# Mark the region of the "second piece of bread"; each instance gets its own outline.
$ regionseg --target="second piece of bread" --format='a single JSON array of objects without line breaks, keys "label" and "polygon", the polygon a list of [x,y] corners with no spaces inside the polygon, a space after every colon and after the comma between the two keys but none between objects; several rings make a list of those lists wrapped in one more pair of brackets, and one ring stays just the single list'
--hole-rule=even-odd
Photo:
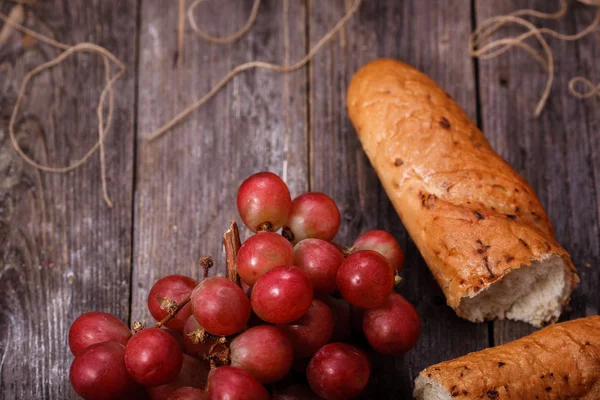
[{"label": "second piece of bread", "polygon": [[600,399],[600,316],[594,316],[554,325],[515,341],[431,366],[422,371],[416,379],[414,394],[417,400],[492,399],[502,400],[519,399],[569,399],[596,400]]}]

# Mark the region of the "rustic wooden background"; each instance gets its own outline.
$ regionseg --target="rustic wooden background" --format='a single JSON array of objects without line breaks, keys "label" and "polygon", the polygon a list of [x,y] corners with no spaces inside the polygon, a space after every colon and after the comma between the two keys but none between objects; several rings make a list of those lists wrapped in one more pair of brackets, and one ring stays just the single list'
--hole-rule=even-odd
[{"label": "rustic wooden background", "polygon": [[[545,81],[545,73],[524,52],[516,50],[492,61],[475,61],[467,56],[467,35],[484,18],[526,7],[547,11],[556,10],[558,1],[535,0],[366,0],[350,23],[304,68],[287,76],[257,70],[241,74],[207,104],[174,129],[170,135],[150,145],[144,141],[148,134],[206,91],[230,68],[253,58],[285,63],[297,60],[342,16],[352,0],[264,0],[256,24],[244,38],[229,46],[209,44],[188,31],[180,74],[177,70],[177,2],[153,0],[39,0],[27,7],[26,25],[68,43],[90,41],[106,47],[125,62],[129,71],[117,86],[118,97],[112,132],[106,143],[109,190],[116,206],[109,210],[102,200],[98,157],[67,175],[40,173],[23,162],[12,148],[6,130],[20,81],[25,73],[58,52],[14,31],[0,47],[0,63],[11,66],[0,71],[0,399],[75,399],[67,377],[71,358],[66,338],[70,323],[82,312],[100,310],[114,313],[126,321],[150,318],[145,308],[147,292],[157,278],[174,272],[198,277],[197,259],[206,253],[215,257],[220,272],[224,270],[221,234],[236,216],[235,195],[239,183],[254,171],[269,170],[284,176],[294,195],[307,190],[326,192],[337,201],[344,219],[336,241],[348,244],[361,232],[375,227],[392,231],[407,253],[402,292],[417,308],[423,320],[423,335],[416,348],[401,358],[377,358],[366,398],[409,399],[415,374],[429,364],[518,338],[534,330],[525,324],[506,322],[474,324],[458,319],[445,304],[444,298],[393,210],[359,144],[345,110],[345,92],[351,76],[361,65],[378,56],[395,57],[410,63],[432,76],[476,119],[497,151],[533,185],[550,214],[560,242],[570,251],[582,280],[564,320],[598,313],[600,305],[600,245],[599,232],[600,196],[600,99],[578,100],[567,95],[567,81],[577,74],[600,79],[599,32],[577,43],[550,42],[557,55],[557,77],[550,100],[540,119],[531,116]],[[76,55],[60,66],[35,78],[17,122],[17,136],[28,155],[41,162],[66,165],[79,157],[97,140],[95,108],[104,77],[101,58],[91,55]],[[197,22],[214,34],[226,34],[243,24],[250,11],[252,0],[209,1],[198,8]],[[547,25],[566,32],[576,32],[593,21],[594,11],[577,3],[565,19]],[[3,0],[0,9],[6,14],[15,3]]]}]

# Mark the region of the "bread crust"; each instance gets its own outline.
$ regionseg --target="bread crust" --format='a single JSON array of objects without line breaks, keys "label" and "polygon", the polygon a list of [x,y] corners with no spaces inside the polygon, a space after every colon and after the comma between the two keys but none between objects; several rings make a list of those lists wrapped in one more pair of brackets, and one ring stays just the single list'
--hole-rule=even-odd
[{"label": "bread crust", "polygon": [[[515,341],[431,366],[422,371],[417,380],[425,378],[438,383],[446,390],[451,398],[462,399],[582,399],[587,400],[600,399],[600,315],[580,319],[553,325]],[[421,400],[422,395],[416,391],[414,396]]]},{"label": "bread crust", "polygon": [[540,202],[532,189],[491,147],[482,133],[455,101],[431,79],[417,69],[396,60],[378,59],[366,65],[355,74],[349,87],[347,101],[349,115],[367,155],[375,169],[390,199],[445,295],[448,303],[460,316],[468,318],[460,308],[461,299],[475,296],[513,270],[530,266],[534,262],[557,256],[564,259],[569,295],[579,281],[568,253],[555,241],[553,228]]}]

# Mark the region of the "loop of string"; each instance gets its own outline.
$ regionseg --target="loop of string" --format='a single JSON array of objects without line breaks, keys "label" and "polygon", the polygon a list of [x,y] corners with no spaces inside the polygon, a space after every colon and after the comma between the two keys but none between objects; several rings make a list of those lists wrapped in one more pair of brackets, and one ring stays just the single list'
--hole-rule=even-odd
[{"label": "loop of string", "polygon": [[[10,139],[13,146],[22,159],[35,168],[46,172],[65,173],[73,170],[83,165],[96,151],[100,151],[101,180],[104,200],[108,206],[112,208],[112,202],[108,194],[104,146],[104,139],[110,129],[113,114],[114,100],[113,85],[125,72],[126,68],[123,62],[106,49],[93,43],[80,43],[72,46],[57,41],[49,37],[31,30],[20,24],[13,21],[7,16],[0,12],[0,19],[14,28],[51,46],[64,51],[55,58],[38,66],[26,74],[21,83],[16,102],[11,115],[8,127]],[[17,139],[14,129],[20,107],[25,95],[26,88],[31,79],[45,70],[53,67],[61,63],[69,56],[78,53],[95,53],[101,55],[103,59],[105,72],[105,85],[100,95],[97,111],[98,123],[98,139],[91,149],[80,159],[65,167],[56,167],[40,164],[28,156],[22,149]],[[110,62],[118,65],[118,71],[112,76]],[[109,106],[105,123],[104,112],[105,105]]]},{"label": "loop of string", "polygon": [[254,0],[250,15],[245,24],[238,30],[231,35],[224,37],[213,36],[199,29],[194,18],[194,10],[198,5],[207,0],[196,0],[188,7],[187,14],[189,23],[193,31],[202,38],[212,43],[223,44],[229,44],[244,36],[252,27],[256,19],[261,0]]},{"label": "loop of string", "polygon": [[[35,68],[25,75],[21,83],[17,99],[9,123],[9,133],[12,145],[21,157],[29,164],[38,169],[48,172],[66,173],[83,165],[96,151],[100,152],[101,175],[103,194],[107,205],[112,206],[107,189],[105,165],[104,140],[111,127],[114,103],[113,85],[125,72],[125,65],[116,57],[103,47],[90,43],[81,43],[71,46],[57,41],[27,28],[0,12],[0,19],[12,27],[41,41],[63,51],[59,56]],[[102,56],[105,70],[105,85],[101,93],[97,108],[98,124],[98,140],[83,157],[66,167],[55,167],[39,164],[24,153],[16,138],[14,127],[27,85],[34,76],[61,63],[69,56],[78,52],[87,52],[96,53]],[[472,56],[486,59],[495,58],[514,47],[518,47],[528,52],[548,73],[545,89],[534,112],[537,117],[546,103],[550,93],[555,74],[553,53],[544,35],[567,41],[579,40],[597,29],[600,24],[600,9],[591,25],[580,32],[570,35],[562,34],[549,28],[539,28],[524,18],[529,17],[555,20],[563,17],[568,9],[567,0],[560,0],[560,9],[552,14],[529,9],[519,10],[509,15],[494,17],[487,20],[472,33],[469,40],[469,51]],[[146,140],[152,141],[164,134],[198,108],[208,101],[236,75],[249,69],[260,68],[282,73],[294,71],[306,65],[323,46],[327,42],[338,32],[357,11],[362,0],[356,0],[343,16],[309,51],[303,58],[293,64],[277,64],[260,61],[252,61],[239,65],[228,73],[200,99],[186,108],[170,121],[150,135]],[[229,44],[244,36],[251,28],[256,20],[261,0],[254,0],[251,12],[245,24],[231,35],[222,37],[211,35],[201,30],[194,19],[194,12],[197,6],[207,0],[194,0],[187,10],[188,21],[193,31],[202,38],[212,43]],[[588,98],[596,95],[600,96],[600,86],[583,77],[575,77],[569,83],[569,90],[572,95],[579,98]],[[485,43],[492,35],[511,23],[527,28],[527,32],[518,36],[501,39]],[[534,36],[542,47],[542,51],[537,50],[524,41]],[[576,0],[584,4],[600,7],[600,0]],[[182,5],[186,0],[180,0],[180,15],[179,28],[182,29],[184,18]],[[118,65],[118,72],[112,75],[110,62]],[[105,120],[103,111],[106,104],[109,109]],[[28,4],[24,1],[15,0],[21,4]],[[184,44],[179,43],[180,50]],[[585,89],[579,92],[578,87]],[[181,57],[177,62],[181,64]]]},{"label": "loop of string", "polygon": [[[277,64],[260,61],[252,61],[239,65],[228,73],[200,99],[190,105],[178,114],[171,120],[151,134],[146,140],[153,141],[167,132],[191,113],[208,101],[235,76],[241,72],[255,68],[260,68],[282,73],[291,72],[296,70],[306,65],[323,46],[327,42],[339,31],[356,12],[360,5],[362,0],[355,0],[351,6],[343,16],[308,52],[303,58],[293,64]],[[239,30],[230,36],[221,38],[209,35],[203,32],[199,35],[210,42],[221,43],[230,43],[238,39],[246,33],[249,28],[255,21],[260,0],[255,0],[250,17],[244,26]],[[200,3],[206,0],[196,0],[188,10],[188,15],[191,25],[193,20],[193,15],[190,11]],[[202,31],[195,30],[197,33]]]},{"label": "loop of string", "polygon": [[[25,75],[21,83],[17,99],[9,123],[9,133],[11,142],[16,151],[27,163],[40,170],[48,172],[65,173],[82,166],[96,151],[100,151],[101,176],[104,199],[108,206],[113,206],[108,194],[107,186],[104,145],[105,136],[110,131],[114,105],[113,85],[125,72],[125,65],[116,57],[103,47],[90,43],[81,43],[71,46],[57,41],[49,37],[31,30],[22,25],[20,21],[0,13],[0,20],[18,30],[58,49],[64,51],[55,58],[38,66]],[[89,52],[99,54],[103,58],[105,73],[105,85],[101,93],[97,107],[98,127],[98,140],[84,156],[66,167],[54,167],[40,164],[25,154],[17,141],[14,128],[27,85],[34,76],[59,64],[71,55],[78,52]],[[579,32],[571,35],[563,34],[549,28],[539,28],[524,18],[529,17],[550,20],[562,19],[568,9],[568,0],[560,0],[560,9],[552,14],[529,9],[525,9],[503,16],[493,17],[485,21],[471,35],[469,41],[469,51],[472,56],[484,59],[494,58],[515,47],[525,50],[546,70],[548,75],[544,91],[536,107],[535,116],[539,115],[547,102],[554,78],[554,55],[544,35],[567,41],[578,40],[595,31],[600,25],[600,9],[591,25]],[[164,134],[198,108],[207,102],[234,77],[241,72],[255,68],[260,68],[282,73],[294,71],[306,65],[314,56],[347,22],[357,12],[362,0],[356,0],[343,16],[309,51],[303,58],[293,64],[277,64],[260,61],[252,61],[239,65],[229,72],[201,98],[178,114],[170,121],[150,135],[146,140],[152,141]],[[229,36],[220,37],[208,34],[199,28],[194,18],[194,12],[197,6],[207,0],[194,0],[187,10],[188,21],[192,29],[197,35],[211,43],[229,44],[243,37],[251,28],[256,20],[261,0],[254,0],[250,15],[242,27]],[[600,86],[583,77],[575,77],[569,83],[569,92],[574,96],[580,98],[589,98],[600,94]],[[527,32],[515,37],[510,37],[487,42],[491,36],[509,24],[515,24],[526,28]],[[542,47],[542,51],[537,50],[524,41],[534,36]],[[186,0],[180,0],[179,30],[182,30],[184,21],[183,6]],[[584,4],[600,7],[600,0],[576,0]],[[111,62],[118,66],[118,71],[112,76],[111,69]],[[106,119],[103,111],[106,104],[108,108]],[[9,66],[2,65],[2,70],[10,71]],[[20,5],[28,2],[16,0]],[[178,43],[179,49],[183,48],[183,43]],[[181,53],[177,64],[181,65]]]},{"label": "loop of string", "polygon": [[[65,173],[73,170],[83,165],[98,149],[100,154],[101,177],[104,200],[108,206],[112,208],[112,202],[108,194],[105,161],[104,140],[111,126],[114,104],[113,85],[124,74],[126,69],[124,63],[103,47],[90,43],[80,43],[72,46],[57,41],[49,37],[29,29],[18,22],[0,12],[0,20],[18,30],[51,46],[64,51],[55,58],[38,66],[26,74],[21,83],[16,102],[9,123],[9,134],[12,145],[23,160],[35,168],[46,172]],[[33,77],[45,70],[56,66],[62,62],[71,55],[78,52],[86,52],[97,53],[103,57],[105,72],[105,85],[101,93],[97,107],[98,127],[98,140],[88,152],[78,160],[65,167],[56,167],[40,164],[25,154],[17,140],[14,128],[20,107],[24,97],[27,86]],[[207,93],[200,99],[175,116],[172,120],[151,134],[146,140],[152,141],[165,133],[199,107],[209,100],[236,75],[245,70],[256,68],[260,68],[283,73],[294,71],[306,65],[314,56],[346,23],[356,12],[363,0],[356,0],[343,16],[309,51],[302,59],[293,64],[277,64],[260,61],[252,61],[239,65],[228,73]],[[212,43],[223,44],[232,43],[246,34],[256,21],[258,11],[261,1],[254,0],[251,12],[245,24],[233,34],[223,37],[213,36],[201,30],[196,23],[193,12],[199,4],[207,0],[195,0],[187,10],[188,21],[194,32],[199,36]],[[179,31],[183,29],[182,5],[186,0],[180,0]],[[182,50],[183,44],[183,36],[181,32],[177,49]],[[117,65],[118,71],[113,75],[111,71],[111,62]],[[180,50],[178,62],[180,67],[182,62],[182,55]],[[106,119],[103,111],[106,105],[108,109]],[[28,2],[16,0],[19,4],[28,4]],[[7,67],[2,66],[3,73]]]},{"label": "loop of string", "polygon": [[[574,77],[569,83],[569,90],[572,95],[578,98],[582,99],[589,98],[595,96],[600,96],[600,84],[596,85],[586,78],[582,77]],[[576,87],[579,84],[587,90],[583,91],[577,90]]]},{"label": "loop of string", "polygon": [[[560,9],[553,13],[546,13],[528,9],[519,10],[507,15],[492,17],[484,21],[471,35],[469,39],[469,52],[471,56],[483,59],[489,59],[497,57],[514,47],[518,47],[528,52],[548,72],[544,90],[535,110],[535,117],[540,115],[550,95],[555,73],[554,62],[554,55],[544,35],[548,35],[557,39],[565,41],[576,41],[595,31],[600,25],[600,8],[592,23],[580,32],[571,35],[563,34],[551,29],[538,27],[523,17],[531,17],[549,20],[556,20],[562,18],[568,11],[568,0],[560,0]],[[569,92],[574,96],[580,98],[592,97],[596,94],[600,95],[599,88],[584,77],[575,77],[569,83]],[[527,32],[515,37],[510,37],[486,42],[491,36],[511,23],[527,28]],[[531,37],[535,37],[542,48],[543,53],[535,49],[524,41]],[[576,0],[587,5],[600,7],[600,0]],[[577,82],[583,84],[589,90],[586,92],[577,92],[576,87]]]}]

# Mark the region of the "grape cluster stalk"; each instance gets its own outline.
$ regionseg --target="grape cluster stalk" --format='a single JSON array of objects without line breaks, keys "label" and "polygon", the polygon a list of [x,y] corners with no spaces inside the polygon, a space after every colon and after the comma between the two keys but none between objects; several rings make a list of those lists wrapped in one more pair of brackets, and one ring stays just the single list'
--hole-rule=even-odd
[{"label": "grape cluster stalk", "polygon": [[292,199],[286,183],[270,171],[251,175],[241,185],[236,199],[241,220],[254,234],[242,244],[237,224],[233,222],[223,236],[226,259],[226,277],[210,276],[214,261],[206,255],[198,262],[202,275],[199,280],[177,274],[165,276],[153,284],[146,304],[156,324],[147,326],[136,320],[130,329],[115,316],[101,312],[88,312],[78,317],[70,327],[69,346],[75,357],[69,371],[72,388],[85,400],[211,400],[314,399],[341,400],[359,396],[369,383],[371,364],[368,353],[357,344],[357,336],[379,353],[395,356],[407,353],[416,343],[422,330],[416,309],[394,289],[404,263],[404,253],[394,237],[385,231],[371,230],[359,236],[350,247],[342,247],[333,242],[340,225],[340,212],[334,201],[324,193],[305,193]]}]

